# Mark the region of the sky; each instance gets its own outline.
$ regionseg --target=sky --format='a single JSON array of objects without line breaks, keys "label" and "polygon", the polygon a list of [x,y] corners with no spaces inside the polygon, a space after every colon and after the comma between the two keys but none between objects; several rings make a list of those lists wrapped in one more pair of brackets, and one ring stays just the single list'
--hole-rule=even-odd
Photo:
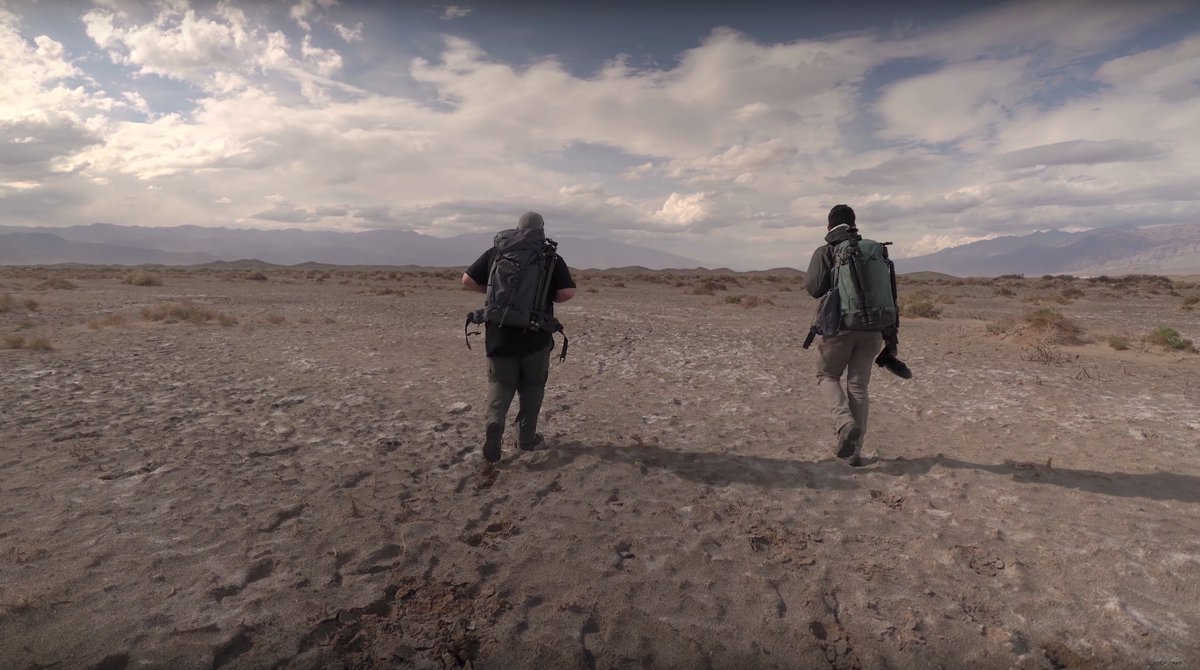
[{"label": "sky", "polygon": [[653,247],[737,270],[803,265],[825,232],[825,216],[834,203],[854,206],[864,236],[894,242],[893,256],[911,257],[980,239],[1042,230],[1200,222],[1200,4],[1188,1],[1096,2],[693,2],[365,2],[361,0],[0,0],[0,225],[68,226],[99,222],[151,226],[185,225],[322,230],[407,229],[442,237],[511,227],[524,210],[541,211],[549,234],[607,239]]}]

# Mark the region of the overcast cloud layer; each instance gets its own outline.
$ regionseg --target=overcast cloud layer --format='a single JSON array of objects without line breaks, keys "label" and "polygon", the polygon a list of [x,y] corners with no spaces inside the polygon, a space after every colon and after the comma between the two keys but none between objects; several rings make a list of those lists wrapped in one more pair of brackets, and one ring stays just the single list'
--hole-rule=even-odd
[{"label": "overcast cloud layer", "polygon": [[[281,3],[98,0],[93,4],[0,2],[0,224],[60,226],[99,222],[155,226],[184,224],[347,230],[402,227],[441,236],[508,226],[527,208],[545,213],[550,231],[639,243],[741,269],[803,264],[823,232],[824,213],[839,201],[854,205],[865,233],[895,242],[898,256],[913,256],[984,237],[1046,229],[1200,221],[1200,15],[1187,2],[1039,2],[991,5],[953,16],[915,13],[910,20],[768,41],[715,23],[707,36],[673,35],[671,56],[651,63],[615,51],[583,65],[537,49],[537,25],[522,44],[532,58],[490,45],[485,28],[501,18],[502,6],[429,5],[427,22],[400,34],[376,6],[328,0]],[[604,43],[581,19],[578,39]]]}]

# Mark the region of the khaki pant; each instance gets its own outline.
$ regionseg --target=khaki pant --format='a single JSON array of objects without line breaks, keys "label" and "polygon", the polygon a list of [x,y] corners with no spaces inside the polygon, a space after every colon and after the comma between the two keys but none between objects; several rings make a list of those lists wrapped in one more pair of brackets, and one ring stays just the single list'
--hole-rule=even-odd
[{"label": "khaki pant", "polygon": [[488,357],[489,390],[487,404],[487,422],[503,425],[514,395],[519,393],[519,409],[517,420],[520,443],[529,444],[535,440],[538,417],[543,400],[550,364],[552,346],[524,357]]},{"label": "khaki pant", "polygon": [[[819,391],[832,410],[835,431],[852,422],[856,422],[865,438],[869,412],[868,386],[875,359],[882,350],[883,342],[881,333],[870,331],[848,331],[830,338],[823,338],[819,346],[820,357],[817,374]],[[844,372],[847,378],[845,390],[840,382]]]}]

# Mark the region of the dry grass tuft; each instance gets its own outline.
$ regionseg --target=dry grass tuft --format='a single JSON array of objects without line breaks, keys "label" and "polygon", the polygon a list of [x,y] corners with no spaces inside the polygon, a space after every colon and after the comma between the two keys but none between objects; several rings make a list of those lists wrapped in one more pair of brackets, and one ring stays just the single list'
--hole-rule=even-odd
[{"label": "dry grass tuft", "polygon": [[0,294],[0,314],[14,310],[15,302],[9,294]]},{"label": "dry grass tuft", "polygon": [[219,319],[221,314],[205,306],[187,302],[183,303],[169,303],[143,309],[141,313],[143,319],[151,321],[161,321],[165,323],[185,322],[196,323],[202,323]]},{"label": "dry grass tuft", "polygon": [[1058,347],[1045,343],[1036,343],[1028,347],[1024,348],[1021,357],[1025,361],[1049,365],[1060,365],[1069,362],[1073,357],[1059,350]]},{"label": "dry grass tuft", "polygon": [[754,308],[756,307],[775,304],[770,298],[754,295],[729,295],[724,298],[724,304],[732,304],[739,305],[745,308]]},{"label": "dry grass tuft", "polygon": [[128,272],[122,279],[122,283],[135,286],[162,286],[162,281],[161,276],[156,273],[142,270]]},{"label": "dry grass tuft", "polygon": [[38,336],[27,339],[19,335],[6,335],[0,342],[0,348],[12,350],[22,349],[31,350],[49,351],[53,349],[52,345],[47,338]]},{"label": "dry grass tuft", "polygon": [[125,316],[118,314],[111,314],[101,318],[89,320],[87,323],[87,327],[92,330],[99,330],[106,327],[111,327],[120,326],[126,324],[127,320]]},{"label": "dry grass tuft", "polygon": [[1193,310],[1197,304],[1200,304],[1200,294],[1191,294],[1193,295],[1186,296],[1181,303],[1180,309],[1187,311]]},{"label": "dry grass tuft", "polygon": [[257,270],[253,270],[248,272],[242,277],[244,280],[255,281],[268,281],[268,276],[261,271]]},{"label": "dry grass tuft", "polygon": [[285,323],[286,319],[283,315],[273,314],[268,316],[268,320],[271,324],[275,325],[279,325]]},{"label": "dry grass tuft", "polygon": [[1107,339],[1109,346],[1113,349],[1119,351],[1124,351],[1129,349],[1129,342],[1126,337],[1119,335],[1110,335]]},{"label": "dry grass tuft", "polygon": [[70,290],[78,288],[74,283],[66,279],[59,277],[52,277],[47,279],[40,284],[36,285],[33,290],[37,290],[41,291],[48,290]]},{"label": "dry grass tuft", "polygon": [[899,305],[900,314],[905,317],[914,318],[940,319],[942,314],[942,309],[934,304],[932,300],[925,296],[929,294],[922,295],[923,291],[916,294],[901,299]]},{"label": "dry grass tuft", "polygon": [[1179,332],[1172,328],[1164,326],[1160,326],[1154,330],[1151,334],[1146,337],[1146,341],[1151,345],[1158,346],[1168,351],[1182,351],[1195,353],[1196,349],[1192,341],[1188,339],[1183,338]]},{"label": "dry grass tuft", "polygon": [[1023,316],[1024,321],[1034,330],[1040,333],[1048,344],[1075,345],[1082,344],[1088,341],[1083,338],[1084,329],[1074,320],[1053,308],[1047,307],[1028,311]]}]

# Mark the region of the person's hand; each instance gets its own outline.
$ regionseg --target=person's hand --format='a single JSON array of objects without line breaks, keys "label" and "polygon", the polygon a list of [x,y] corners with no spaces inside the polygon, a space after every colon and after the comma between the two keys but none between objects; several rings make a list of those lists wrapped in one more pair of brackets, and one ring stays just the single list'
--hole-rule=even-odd
[{"label": "person's hand", "polygon": [[885,358],[893,358],[897,357],[898,351],[898,340],[894,338],[892,339],[884,340],[884,347],[881,355]]}]

